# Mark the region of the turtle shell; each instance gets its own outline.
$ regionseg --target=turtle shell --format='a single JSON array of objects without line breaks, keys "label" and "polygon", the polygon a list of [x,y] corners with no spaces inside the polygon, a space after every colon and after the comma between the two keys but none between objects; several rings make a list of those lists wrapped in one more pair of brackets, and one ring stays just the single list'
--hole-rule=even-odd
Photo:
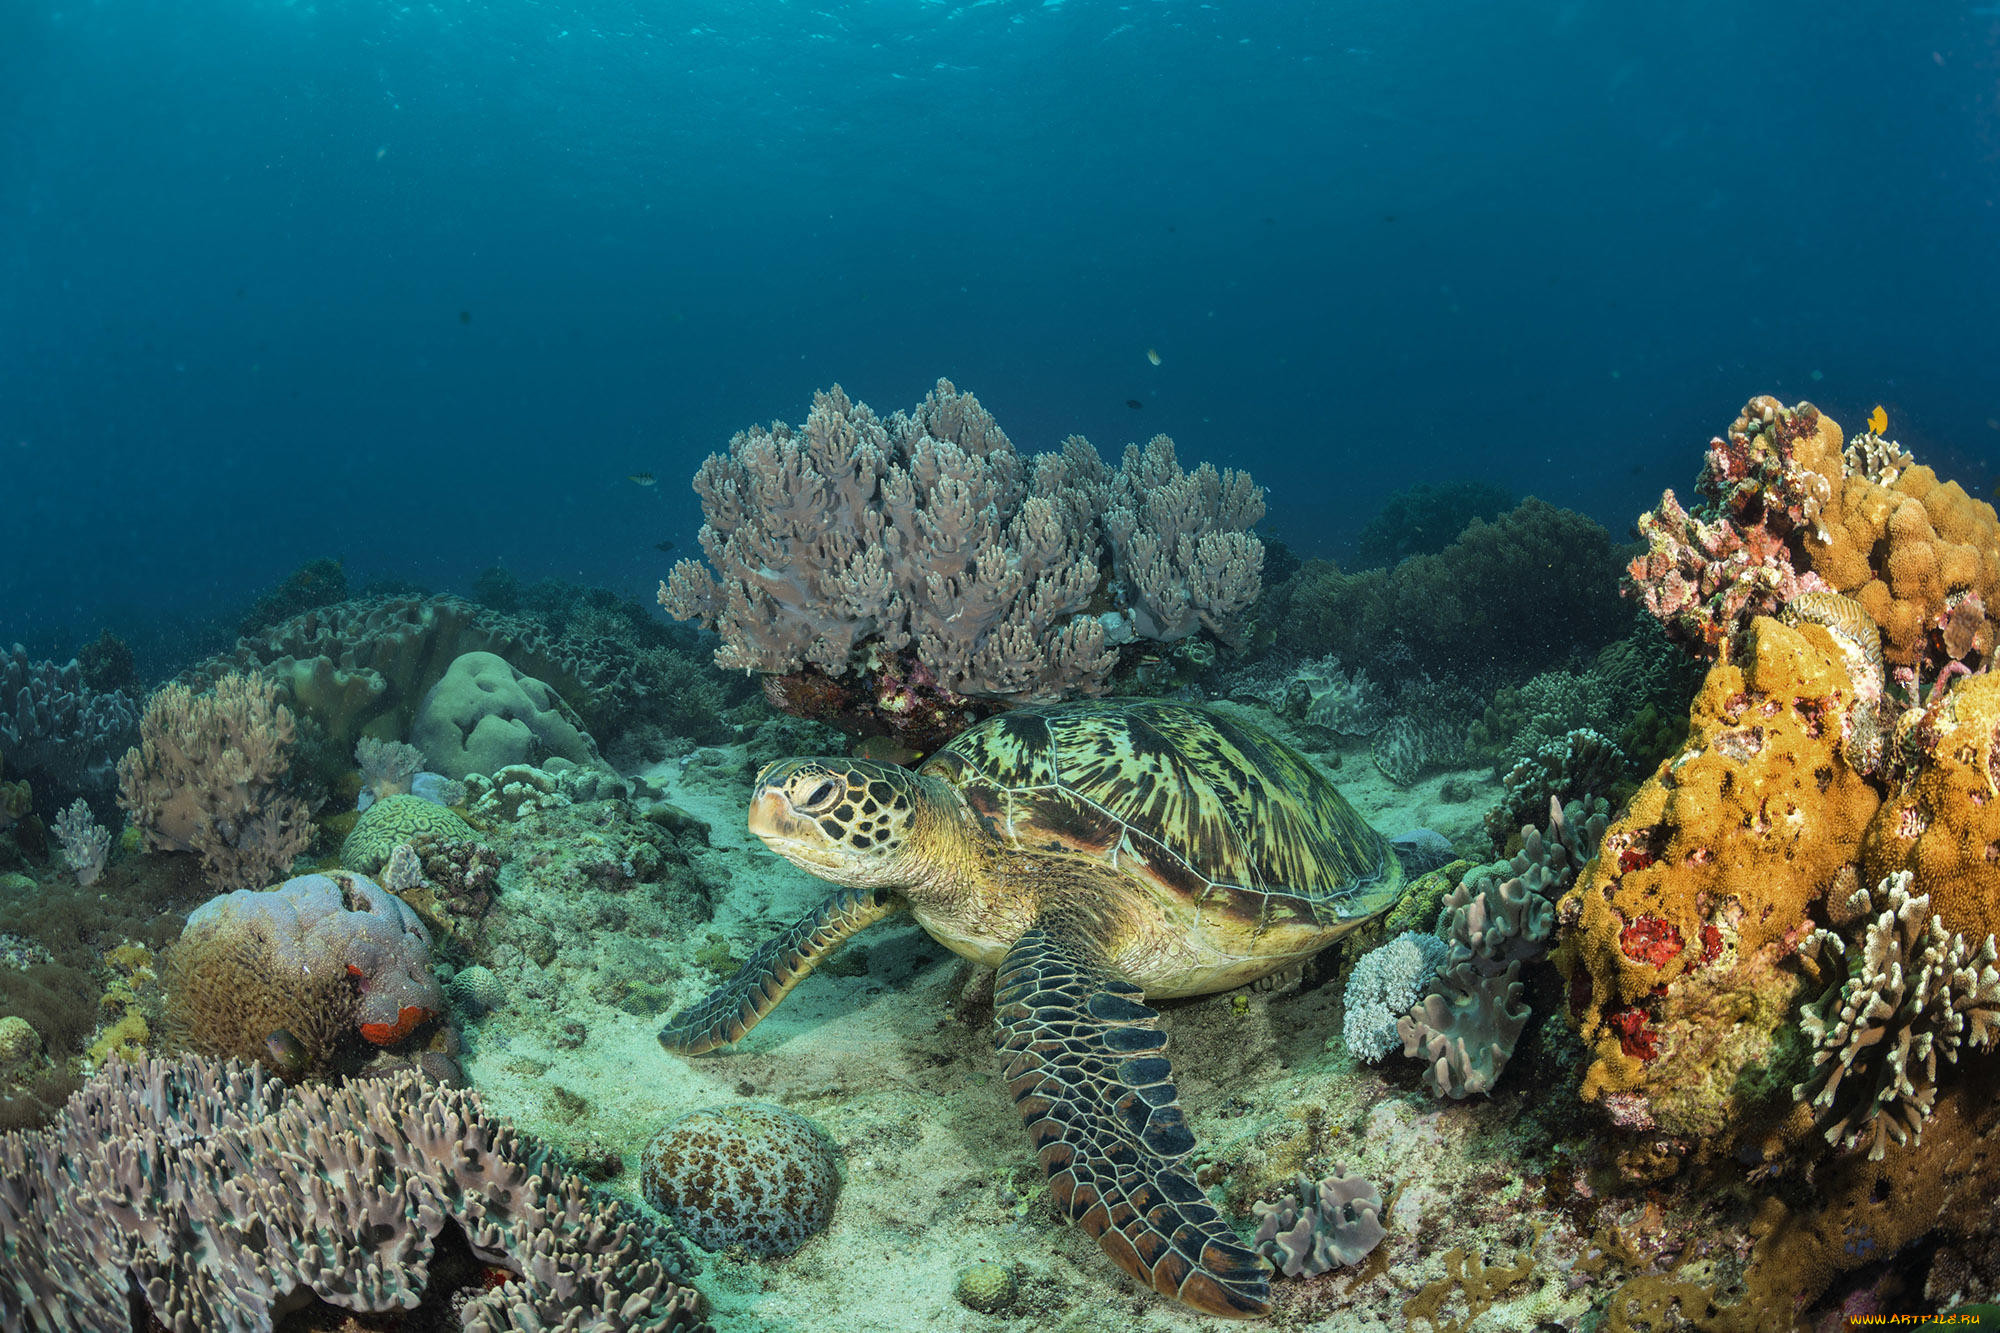
[{"label": "turtle shell", "polygon": [[1081,855],[1150,879],[1169,894],[1266,924],[1276,917],[1329,926],[1376,913],[1393,903],[1404,876],[1386,839],[1366,824],[1330,782],[1303,756],[1260,729],[1216,711],[1170,700],[1086,702],[1014,709],[970,728],[919,769],[954,784],[991,838],[1022,852]]}]

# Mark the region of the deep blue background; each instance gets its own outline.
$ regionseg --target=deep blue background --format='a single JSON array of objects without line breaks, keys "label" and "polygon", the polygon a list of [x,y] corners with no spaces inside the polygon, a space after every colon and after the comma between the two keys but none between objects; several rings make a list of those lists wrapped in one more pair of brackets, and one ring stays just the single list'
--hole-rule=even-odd
[{"label": "deep blue background", "polygon": [[2000,8],[1991,4],[1581,3],[1306,0],[924,3],[299,3],[108,0],[0,6],[0,634],[54,652],[107,623],[132,636],[232,609],[309,557],[340,555],[351,573],[461,586],[490,562],[649,593],[699,520],[686,475],[741,425],[804,415],[812,389],[838,381],[883,412],[915,403],[939,374],[977,392],[1024,449],[1082,431],[1108,453],[1163,429],[1194,459],[1248,466],[1270,488],[1275,529],[1303,551],[1335,553],[1388,492],[1414,481],[1477,474],[1596,514],[1619,535],[1664,484],[1688,488],[1703,444],[1756,391],[1815,400],[1851,428],[1877,400],[1917,456],[1984,495],[1999,457]]}]

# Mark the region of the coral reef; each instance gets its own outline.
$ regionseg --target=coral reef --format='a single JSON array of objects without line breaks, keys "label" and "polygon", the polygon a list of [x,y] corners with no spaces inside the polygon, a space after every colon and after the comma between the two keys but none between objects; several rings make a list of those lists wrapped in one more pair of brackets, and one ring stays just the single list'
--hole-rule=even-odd
[{"label": "coral reef", "polygon": [[139,710],[124,693],[100,691],[87,684],[77,660],[60,666],[48,661],[30,661],[23,646],[17,644],[0,655],[0,751],[17,780],[30,780],[39,810],[49,820],[72,799],[83,796],[101,816],[110,814],[117,760],[139,735]]},{"label": "coral reef", "polygon": [[1333,1175],[1316,1183],[1302,1172],[1295,1177],[1290,1192],[1271,1202],[1259,1201],[1252,1209],[1258,1224],[1251,1243],[1286,1277],[1315,1276],[1337,1267],[1358,1265],[1378,1245],[1386,1234],[1380,1218],[1383,1200],[1379,1189],[1366,1179],[1337,1167]]},{"label": "coral reef", "polygon": [[361,785],[356,808],[363,812],[378,800],[394,795],[410,794],[416,778],[423,768],[423,753],[413,745],[363,736],[355,746],[355,760],[359,768]]},{"label": "coral reef", "polygon": [[775,705],[927,749],[946,725],[964,726],[966,699],[1019,702],[1104,693],[1125,642],[1181,638],[1201,626],[1228,643],[1240,638],[1259,587],[1262,547],[1248,530],[1263,515],[1262,497],[1246,476],[1209,467],[1183,473],[1165,436],[1129,449],[1115,473],[1077,436],[1059,452],[1023,457],[977,400],[942,380],[915,410],[882,420],[837,388],[817,394],[803,428],[779,424],[738,433],[726,454],[712,454],[694,479],[707,521],[700,536],[708,564],[683,559],[659,589],[661,605],[722,635],[715,663],[786,681],[771,694]]},{"label": "coral reef", "polygon": [[757,1102],[691,1111],[664,1128],[647,1143],[641,1163],[643,1193],[650,1204],[673,1218],[694,1242],[710,1252],[737,1245],[754,1254],[777,1257],[794,1252],[830,1223],[841,1183],[833,1150],[822,1132],[806,1118],[783,1108]]},{"label": "coral reef", "polygon": [[472,652],[457,657],[418,707],[410,736],[431,770],[460,781],[475,773],[490,774],[512,764],[541,764],[553,757],[577,763],[601,763],[595,743],[576,714],[555,690],[511,666],[506,660],[489,652]]},{"label": "coral reef", "polygon": [[1547,832],[1524,826],[1521,850],[1512,858],[1474,869],[1444,897],[1435,933],[1448,951],[1425,992],[1396,1024],[1406,1055],[1425,1060],[1424,1081],[1435,1095],[1458,1098],[1491,1091],[1510,1059],[1530,1017],[1521,976],[1523,965],[1544,957],[1555,918],[1553,903],[1595,853],[1608,822],[1603,805],[1576,801],[1565,808],[1552,801]]},{"label": "coral reef", "polygon": [[1389,497],[1378,512],[1365,523],[1356,538],[1356,568],[1389,568],[1409,557],[1443,551],[1474,519],[1490,521],[1515,506],[1517,498],[1506,489],[1484,481],[1463,480],[1441,483],[1420,482]]},{"label": "coral reef", "polygon": [[266,1329],[303,1294],[331,1314],[403,1311],[460,1289],[456,1326],[493,1333],[565,1327],[652,1333],[694,1329],[696,1297],[647,1251],[668,1249],[643,1223],[601,1204],[544,1149],[486,1113],[476,1095],[425,1084],[412,1075],[355,1082],[336,1089],[287,1089],[254,1066],[193,1060],[112,1063],[79,1091],[48,1131],[0,1136],[0,1222],[11,1280],[0,1284],[0,1323],[32,1333],[89,1333],[132,1326],[136,1312],[169,1328],[238,1333]]},{"label": "coral reef", "polygon": [[1432,934],[1407,930],[1364,955],[1350,973],[1345,987],[1343,1038],[1348,1049],[1359,1060],[1372,1064],[1403,1044],[1396,1023],[1426,993],[1439,968],[1449,960],[1449,946]]},{"label": "coral reef", "polygon": [[1839,426],[1807,402],[1788,408],[1769,396],[1752,399],[1724,435],[1711,440],[1699,487],[1709,503],[1690,515],[1667,492],[1658,507],[1639,521],[1650,550],[1630,565],[1628,586],[1675,637],[1710,654],[1757,615],[1771,615],[1804,592],[1835,591],[1853,598],[1880,628],[1886,660],[1929,680],[1951,660],[1976,664],[1991,661],[2000,604],[2000,528],[1991,505],[1972,498],[1879,437],[1864,437],[1845,450]]},{"label": "coral reef", "polygon": [[473,828],[455,812],[414,794],[390,796],[375,803],[363,812],[341,846],[340,863],[344,869],[371,876],[381,870],[399,845],[425,836],[447,842],[472,840],[475,836]]},{"label": "coral reef", "polygon": [[1518,759],[1502,776],[1502,795],[1485,819],[1496,849],[1504,850],[1510,838],[1554,803],[1558,809],[1569,799],[1612,791],[1623,779],[1628,767],[1627,757],[1614,741],[1585,726],[1544,743],[1539,749]]},{"label": "coral reef", "polygon": [[54,822],[52,830],[61,846],[64,858],[81,886],[89,886],[95,883],[102,873],[109,853],[111,838],[109,831],[95,822],[88,803],[79,796]]},{"label": "coral reef", "polygon": [[269,891],[240,890],[214,899],[189,914],[182,936],[168,953],[166,975],[167,1014],[188,1045],[199,1053],[254,1061],[266,1058],[273,1033],[288,1032],[299,1046],[302,1070],[321,1070],[350,1033],[378,1046],[395,1045],[443,1008],[443,995],[430,970],[430,936],[410,907],[366,877],[338,871],[297,877]]},{"label": "coral reef", "polygon": [[261,677],[228,673],[207,692],[197,694],[184,685],[170,684],[150,698],[140,725],[140,742],[118,762],[119,801],[149,849],[198,853],[209,881],[223,890],[264,884],[285,872],[313,839],[308,808],[288,787],[294,729],[292,711],[276,701],[276,689]]},{"label": "coral reef", "polygon": [[[1882,1160],[1888,1142],[1917,1143],[1936,1100],[1938,1057],[1955,1064],[1962,1049],[1991,1049],[2000,1035],[2000,977],[1993,934],[1974,946],[1962,934],[1950,933],[1930,910],[1929,895],[1911,893],[1914,874],[1906,870],[1888,876],[1871,892],[1860,888],[1844,907],[1845,917],[1868,917],[1861,948],[1847,960],[1847,978],[1802,1011],[1801,1022],[1813,1044],[1814,1078],[1793,1088],[1819,1112],[1834,1112],[1837,1099],[1847,1104],[1823,1131],[1834,1146],[1850,1150],[1867,1138],[1870,1160]],[[1843,935],[1825,929],[1816,932],[1807,950],[1847,954]],[[1839,1097],[1844,1083],[1863,1088],[1859,1099]]]}]

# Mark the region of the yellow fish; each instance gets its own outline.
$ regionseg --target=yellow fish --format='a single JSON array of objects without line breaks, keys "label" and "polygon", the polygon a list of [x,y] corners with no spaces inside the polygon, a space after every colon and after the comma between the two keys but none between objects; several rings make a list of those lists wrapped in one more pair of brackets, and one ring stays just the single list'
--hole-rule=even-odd
[{"label": "yellow fish", "polygon": [[1156,349],[1150,347],[1146,349],[1146,356],[1149,362],[1154,366],[1160,366],[1162,363],[1162,358]]},{"label": "yellow fish", "polygon": [[1871,433],[1880,436],[1886,431],[1888,420],[1886,412],[1883,406],[1879,404],[1874,407],[1868,419],[1868,426]]}]

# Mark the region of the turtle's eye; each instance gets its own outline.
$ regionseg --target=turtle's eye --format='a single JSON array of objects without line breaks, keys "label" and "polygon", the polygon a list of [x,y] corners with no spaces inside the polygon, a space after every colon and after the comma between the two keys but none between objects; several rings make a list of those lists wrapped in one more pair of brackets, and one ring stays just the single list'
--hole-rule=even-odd
[{"label": "turtle's eye", "polygon": [[834,804],[842,789],[840,784],[830,778],[823,778],[800,800],[796,803],[799,809],[806,812],[816,812],[830,807]]}]

